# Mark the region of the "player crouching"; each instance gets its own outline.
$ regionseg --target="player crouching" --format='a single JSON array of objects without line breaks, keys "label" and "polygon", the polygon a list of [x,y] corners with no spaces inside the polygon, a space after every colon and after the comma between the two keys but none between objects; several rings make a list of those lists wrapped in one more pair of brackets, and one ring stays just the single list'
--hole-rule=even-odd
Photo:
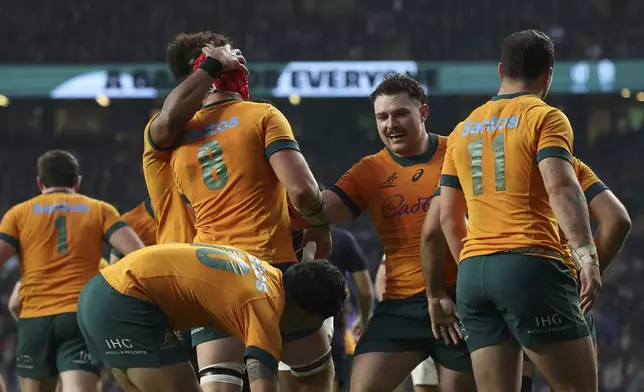
[{"label": "player crouching", "polygon": [[340,314],[346,296],[345,279],[338,269],[326,261],[313,261],[296,265],[283,274],[263,261],[235,248],[212,245],[169,244],[145,248],[104,269],[85,286],[78,302],[78,322],[93,358],[101,361],[112,373],[126,391],[155,392],[200,392],[201,388],[190,363],[188,348],[180,343],[173,331],[211,325],[244,341],[246,366],[251,392],[270,392],[278,390],[277,367],[282,345],[281,332],[293,332],[321,324],[324,319]]}]

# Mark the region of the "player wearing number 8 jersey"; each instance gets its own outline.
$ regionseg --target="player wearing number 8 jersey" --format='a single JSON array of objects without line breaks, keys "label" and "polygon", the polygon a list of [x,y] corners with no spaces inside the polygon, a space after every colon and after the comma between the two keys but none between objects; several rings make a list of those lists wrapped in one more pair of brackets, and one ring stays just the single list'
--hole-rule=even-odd
[{"label": "player wearing number 8 jersey", "polygon": [[27,391],[54,390],[60,374],[63,384],[76,384],[87,390],[94,389],[98,380],[98,368],[90,363],[87,349],[76,322],[76,306],[82,287],[98,272],[103,240],[126,255],[143,246],[133,230],[123,222],[115,208],[106,203],[75,193],[80,184],[78,161],[69,152],[54,150],[46,153],[38,159],[38,184],[42,194],[15,206],[6,213],[0,225],[0,265],[13,255],[20,253],[21,283],[19,305],[17,361],[18,373],[21,378],[22,389]]},{"label": "player wearing number 8 jersey", "polygon": [[[450,135],[441,180],[440,214],[442,227],[454,257],[460,260],[457,284],[457,306],[464,336],[471,354],[478,391],[515,390],[520,383],[521,347],[555,390],[597,391],[597,370],[588,328],[581,311],[582,306],[589,307],[597,297],[600,282],[597,258],[589,223],[587,206],[572,166],[572,129],[565,115],[542,101],[550,85],[554,60],[554,44],[544,33],[530,30],[513,34],[504,41],[499,71],[502,81],[498,95],[471,113]],[[557,222],[561,227],[583,263],[581,274],[582,294],[581,307],[576,282],[563,260],[563,252]]]},{"label": "player wearing number 8 jersey", "polygon": [[[305,232],[303,240],[316,242],[317,257],[325,257],[330,252],[330,234],[326,217],[324,199],[295,141],[290,125],[283,115],[271,105],[249,102],[248,77],[240,51],[231,49],[227,38],[218,34],[206,33],[182,34],[174,38],[167,49],[170,67],[174,75],[184,80],[167,98],[161,111],[148,125],[147,144],[159,154],[170,154],[169,161],[176,187],[190,203],[195,213],[196,242],[234,246],[284,270],[297,260],[292,246],[290,221],[287,208],[287,196],[312,227]],[[243,346],[238,339],[220,331],[201,328],[192,331],[193,344],[197,344],[197,354],[204,390],[240,390],[243,367]],[[330,388],[332,370],[328,338],[321,327],[299,335],[297,341],[307,346],[307,350],[294,350],[285,336],[284,361],[290,364],[302,365],[307,371],[297,380],[319,384],[321,391]],[[302,366],[293,366],[295,372]]]}]

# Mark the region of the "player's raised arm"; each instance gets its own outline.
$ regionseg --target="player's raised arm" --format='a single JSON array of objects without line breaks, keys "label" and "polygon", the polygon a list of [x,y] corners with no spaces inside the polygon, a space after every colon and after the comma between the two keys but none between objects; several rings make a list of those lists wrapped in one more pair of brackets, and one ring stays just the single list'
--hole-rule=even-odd
[{"label": "player's raised arm", "polygon": [[561,228],[570,242],[574,251],[582,264],[581,281],[582,285],[581,304],[584,311],[589,310],[599,294],[601,283],[597,254],[590,226],[588,208],[583,192],[574,171],[572,163],[572,148],[573,132],[566,116],[558,110],[553,109],[544,115],[539,136],[537,157],[538,167],[544,182],[545,189],[548,194],[551,207]]},{"label": "player's raised arm", "polygon": [[578,174],[578,178],[588,204],[590,215],[600,224],[595,233],[594,239],[597,249],[601,272],[603,273],[620,250],[627,237],[631,229],[631,221],[628,212],[624,206],[620,201],[586,164],[574,157],[575,164],[579,166]]},{"label": "player's raised arm", "polygon": [[215,47],[209,44],[202,49],[205,57],[197,69],[174,89],[166,99],[160,113],[151,124],[150,133],[150,139],[158,149],[164,149],[171,148],[186,124],[200,108],[213,83],[213,79],[217,77],[221,71],[228,71],[238,69],[245,69],[245,61],[240,51],[231,49],[230,45]]}]

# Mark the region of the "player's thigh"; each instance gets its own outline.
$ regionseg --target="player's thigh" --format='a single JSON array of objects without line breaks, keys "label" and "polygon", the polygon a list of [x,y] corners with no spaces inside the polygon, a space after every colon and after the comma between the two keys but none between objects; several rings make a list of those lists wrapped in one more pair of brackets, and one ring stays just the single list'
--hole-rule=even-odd
[{"label": "player's thigh", "polygon": [[96,391],[99,379],[99,376],[93,372],[82,370],[67,370],[60,373],[61,392],[83,392]]},{"label": "player's thigh", "polygon": [[482,348],[500,344],[505,341],[512,338],[510,331],[507,327],[503,318],[492,299],[488,296],[483,283],[484,268],[489,262],[489,256],[474,256],[460,262],[457,281],[456,293],[457,305],[461,327],[468,349],[470,353]]},{"label": "player's thigh", "polygon": [[18,319],[18,340],[16,349],[17,373],[21,378],[27,378],[40,380],[44,380],[57,377],[58,373],[56,366],[56,350],[57,344],[54,329],[54,316],[44,316],[46,317],[24,318]]},{"label": "player's thigh", "polygon": [[119,293],[108,284],[100,273],[88,283],[81,294],[78,305],[78,323],[88,345],[94,363],[100,361],[107,369],[156,368],[190,361],[188,353],[175,334],[165,313],[157,306],[148,301]]},{"label": "player's thigh", "polygon": [[577,340],[590,334],[588,326],[580,309],[577,288],[577,282],[571,275],[568,267],[562,261],[540,257],[517,254],[499,254],[488,257],[483,278],[486,291],[503,313],[503,317],[514,337],[522,347],[531,347],[544,344]]},{"label": "player's thigh", "polygon": [[278,377],[280,392],[298,392],[298,385],[297,381],[291,372],[289,367],[289,369],[285,370],[280,369],[278,373]]},{"label": "player's thigh", "polygon": [[513,392],[519,390],[521,383],[522,357],[521,348],[515,340],[507,340],[499,344],[482,348],[472,352],[471,356],[474,370],[476,385],[478,392]]},{"label": "player's thigh", "polygon": [[425,295],[420,295],[401,299],[390,299],[382,301],[377,305],[373,315],[368,324],[356,347],[351,370],[350,391],[391,391],[401,384],[415,367],[430,355],[435,340],[432,334],[427,307],[427,301]]},{"label": "player's thigh", "polygon": [[68,389],[67,385],[85,385],[89,388],[97,383],[99,377],[100,369],[97,364],[92,363],[91,355],[86,342],[79,327],[76,312],[56,315],[53,320],[56,339],[58,344],[57,351],[57,367],[63,383],[63,392],[70,391],[74,389]]},{"label": "player's thigh", "polygon": [[57,390],[58,382],[58,377],[51,378],[47,379],[40,379],[26,378],[20,377],[20,388],[21,392],[54,392]]},{"label": "player's thigh", "polygon": [[596,392],[598,387],[597,365],[594,346],[590,335],[576,340],[546,344],[524,349],[531,361],[543,376],[554,391]]},{"label": "player's thigh", "polygon": [[122,371],[118,370],[114,371],[115,376],[127,392],[131,392],[130,390],[135,387],[132,392],[175,392],[179,391],[184,392],[201,392],[200,386],[194,375],[192,365],[188,362],[182,362],[156,368],[133,368]]},{"label": "player's thigh", "polygon": [[212,365],[229,362],[239,363],[244,364],[244,353],[245,347],[243,342],[239,339],[216,329],[200,327],[193,330],[191,337],[192,341],[192,345],[196,348],[198,365],[200,369]]},{"label": "player's thigh", "polygon": [[291,368],[291,371],[297,373],[304,373],[308,372],[306,369],[299,371],[303,366],[309,369],[316,366],[317,363],[328,363],[331,359],[331,337],[329,334],[328,325],[323,324],[309,330],[286,332],[282,334],[283,344],[282,357],[282,361]]}]

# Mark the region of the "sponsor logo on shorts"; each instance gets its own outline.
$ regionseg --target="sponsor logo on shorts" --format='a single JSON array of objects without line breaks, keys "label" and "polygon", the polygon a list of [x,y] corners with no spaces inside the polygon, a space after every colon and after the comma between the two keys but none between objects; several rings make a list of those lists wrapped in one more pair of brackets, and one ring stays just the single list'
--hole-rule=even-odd
[{"label": "sponsor logo on shorts", "polygon": [[105,342],[109,350],[104,353],[107,355],[143,355],[147,354],[147,350],[140,350],[136,348],[130,339],[120,338],[115,338],[113,339],[104,339]]},{"label": "sponsor logo on shorts", "polygon": [[15,365],[19,368],[28,369],[32,369],[34,368],[33,363],[33,358],[28,355],[19,355],[17,358],[17,365]]},{"label": "sponsor logo on shorts", "polygon": [[200,327],[196,328],[193,328],[191,331],[191,335],[197,334],[198,333],[204,330],[204,327]]},{"label": "sponsor logo on shorts", "polygon": [[535,326],[527,331],[530,334],[540,334],[558,332],[577,327],[572,324],[563,324],[563,320],[561,315],[557,313],[545,316],[536,316],[533,318]]},{"label": "sponsor logo on shorts", "polygon": [[91,364],[92,360],[91,355],[89,352],[84,351],[80,351],[77,358],[71,361],[74,363],[77,364]]},{"label": "sponsor logo on shorts", "polygon": [[162,350],[169,349],[177,346],[178,342],[177,336],[176,336],[175,332],[170,330],[166,330],[164,336],[164,340],[160,348]]}]

